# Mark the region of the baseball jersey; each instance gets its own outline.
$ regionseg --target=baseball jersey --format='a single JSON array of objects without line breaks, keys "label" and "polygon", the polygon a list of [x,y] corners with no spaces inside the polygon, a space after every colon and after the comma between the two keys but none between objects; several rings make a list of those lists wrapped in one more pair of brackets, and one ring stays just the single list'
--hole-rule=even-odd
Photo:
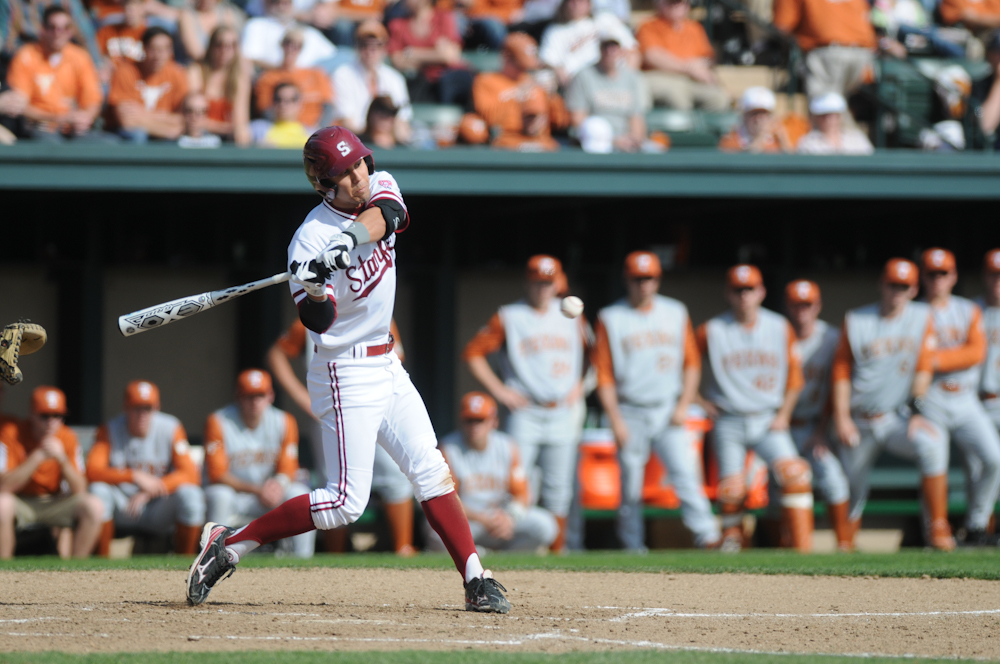
[{"label": "baseball jersey", "polygon": [[120,415],[98,429],[95,440],[87,459],[87,477],[89,481],[116,484],[132,482],[132,471],[137,470],[146,472],[161,478],[171,494],[182,484],[200,484],[196,466],[189,452],[189,446],[184,428],[176,417],[154,410],[147,435],[142,438],[129,434],[125,413]]},{"label": "baseball jersey", "polygon": [[481,451],[473,449],[466,444],[460,431],[453,432],[441,440],[439,447],[451,470],[457,491],[464,506],[473,512],[488,511],[502,508],[513,499],[527,504],[528,496],[527,479],[519,458],[518,448],[512,437],[495,430],[490,433],[487,447]]},{"label": "baseball jersey", "polygon": [[1000,307],[988,306],[982,298],[976,301],[982,308],[982,317],[984,330],[987,341],[986,358],[980,369],[980,378],[979,389],[982,394],[995,395],[1000,394]]},{"label": "baseball jersey", "polygon": [[67,44],[61,53],[46,57],[40,44],[27,44],[18,50],[10,64],[7,76],[9,86],[27,97],[31,106],[48,113],[63,114],[75,109],[88,109],[101,104],[102,97],[98,73],[87,51],[73,44]]},{"label": "baseball jersey", "polygon": [[765,309],[760,309],[753,327],[748,327],[735,319],[731,312],[725,312],[700,326],[696,336],[701,353],[708,356],[704,396],[726,413],[747,415],[780,409],[787,391],[801,388],[803,380],[794,331],[786,320],[778,314]]},{"label": "baseball jersey", "polygon": [[980,366],[985,356],[987,343],[983,327],[981,307],[969,299],[951,295],[944,307],[930,305],[936,342],[936,370],[933,382],[934,387],[942,387],[948,391],[977,389],[979,380]]},{"label": "baseball jersey", "polygon": [[909,302],[903,312],[893,318],[882,317],[878,303],[849,311],[846,315],[832,370],[832,382],[847,380],[851,382],[851,411],[869,414],[879,414],[894,411],[905,403],[910,396],[912,384],[916,371],[932,371],[934,345],[933,324],[929,306],[923,303]]},{"label": "baseball jersey", "polygon": [[804,384],[803,389],[792,415],[792,419],[806,421],[817,419],[821,415],[829,396],[831,366],[840,336],[839,330],[822,320],[817,320],[813,334],[807,338],[797,340],[802,369]]},{"label": "baseball jersey", "polygon": [[236,404],[231,404],[210,415],[206,423],[205,432],[206,463],[209,482],[217,482],[228,471],[241,481],[260,486],[277,472],[293,479],[298,468],[298,427],[293,417],[272,405],[265,411],[257,427],[253,430],[247,427]]},{"label": "baseball jersey", "polygon": [[[9,421],[0,430],[0,475],[13,470],[24,462],[38,447],[41,441],[36,441],[32,435],[30,419],[21,422]],[[23,496],[45,496],[59,493],[63,479],[59,461],[49,458],[40,463],[26,485],[17,494]],[[79,472],[83,466],[81,454],[75,433],[69,427],[62,425],[55,434],[62,444],[68,459],[75,469]]]},{"label": "baseball jersey", "polygon": [[[336,313],[334,322],[323,334],[308,330],[310,340],[320,348],[345,353],[358,344],[376,345],[388,342],[395,297],[396,273],[395,233],[389,238],[361,245],[350,252],[351,265],[347,270],[335,270],[326,282],[328,297],[333,301]],[[314,259],[326,249],[332,236],[345,230],[363,210],[350,213],[337,210],[325,200],[309,213],[294,235],[288,248],[288,263],[303,263]],[[370,199],[365,208],[370,208],[377,200],[392,199],[405,207],[398,185],[389,173],[377,170],[369,179]],[[290,283],[293,299],[298,306],[308,297],[299,284]],[[402,232],[409,224],[408,214],[396,233]]]},{"label": "baseball jersey", "polygon": [[537,404],[560,403],[582,377],[584,341],[583,319],[569,319],[562,314],[554,299],[545,312],[539,312],[523,300],[502,307],[466,346],[463,356],[466,360],[474,356],[484,356],[502,349],[502,378],[508,386],[531,397]]},{"label": "baseball jersey", "polygon": [[679,398],[683,385],[683,369],[692,366],[700,367],[701,361],[686,306],[673,298],[656,295],[648,308],[644,310],[633,308],[624,298],[600,311],[596,328],[596,340],[592,354],[592,363],[597,371],[599,386],[615,385],[618,398],[621,402],[641,406],[655,406],[674,403]]}]

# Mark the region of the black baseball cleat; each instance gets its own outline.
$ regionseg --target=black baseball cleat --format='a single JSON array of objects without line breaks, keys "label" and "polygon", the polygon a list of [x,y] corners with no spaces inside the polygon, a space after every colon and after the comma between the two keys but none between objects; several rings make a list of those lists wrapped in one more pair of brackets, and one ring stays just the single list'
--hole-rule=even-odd
[{"label": "black baseball cleat", "polygon": [[482,577],[474,579],[465,585],[466,610],[481,612],[507,614],[510,609],[510,604],[501,591],[507,592],[505,588],[494,579],[491,570],[485,570]]},{"label": "black baseball cleat", "polygon": [[191,566],[187,581],[187,601],[192,606],[201,604],[206,600],[212,587],[221,580],[235,573],[236,565],[230,562],[229,557],[224,545],[225,541],[235,530],[226,526],[210,522],[203,527],[200,544],[202,549]]},{"label": "black baseball cleat", "polygon": [[984,530],[967,530],[964,537],[958,540],[958,547],[995,547],[1000,545],[1000,535],[988,533]]}]

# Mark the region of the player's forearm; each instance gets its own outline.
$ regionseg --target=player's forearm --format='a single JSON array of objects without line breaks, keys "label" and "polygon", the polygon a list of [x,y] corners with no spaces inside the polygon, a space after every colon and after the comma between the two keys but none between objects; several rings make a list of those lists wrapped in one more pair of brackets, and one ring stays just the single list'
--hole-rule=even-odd
[{"label": "player's forearm", "polygon": [[372,207],[363,211],[356,219],[347,230],[356,225],[363,226],[367,232],[368,238],[363,240],[362,237],[358,237],[358,245],[380,240],[385,237],[387,226],[382,210],[378,207]]},{"label": "player's forearm", "polygon": [[0,477],[0,491],[12,493],[16,493],[23,489],[29,482],[32,476],[45,457],[37,451],[27,457],[24,462],[12,470]]},{"label": "player's forearm", "polygon": [[214,480],[214,483],[221,484],[228,486],[241,493],[247,493],[259,495],[262,487],[241,480],[228,471]]},{"label": "player's forearm", "polygon": [[912,397],[921,397],[925,395],[931,384],[933,376],[932,372],[924,371],[920,371],[915,374],[911,391]]},{"label": "player's forearm", "polygon": [[34,122],[62,122],[63,116],[59,114],[48,112],[29,105],[23,110],[23,115],[25,118]]},{"label": "player's forearm", "polygon": [[[276,344],[268,351],[267,361],[272,373],[280,386],[286,391],[291,399],[301,408],[310,403],[310,399],[307,388],[300,382],[293,369],[288,357]],[[306,408],[306,412],[311,414],[310,410]]]},{"label": "player's forearm", "polygon": [[479,356],[472,356],[467,361],[470,372],[494,397],[504,389],[505,385],[493,371],[485,357]]},{"label": "player's forearm", "polygon": [[646,51],[643,55],[644,63],[651,68],[668,73],[687,74],[688,68],[686,60],[676,57],[664,49],[652,48]]},{"label": "player's forearm", "polygon": [[618,423],[622,418],[616,391],[616,385],[612,384],[599,385],[596,389],[597,395],[602,407],[609,419],[614,423]]},{"label": "player's forearm", "polygon": [[840,380],[833,383],[832,392],[832,410],[834,418],[850,418],[851,383],[846,380]]},{"label": "player's forearm", "polygon": [[784,419],[789,420],[801,393],[801,388],[791,389],[786,391],[781,407],[777,411],[776,416]]},{"label": "player's forearm", "polygon": [[682,386],[682,391],[677,404],[678,408],[682,407],[686,409],[696,400],[701,378],[701,370],[699,366],[690,366],[683,369]]},{"label": "player's forearm", "polygon": [[60,462],[60,466],[63,478],[69,486],[72,494],[80,494],[86,492],[87,488],[87,482],[84,476],[77,470],[69,459],[65,459]]}]

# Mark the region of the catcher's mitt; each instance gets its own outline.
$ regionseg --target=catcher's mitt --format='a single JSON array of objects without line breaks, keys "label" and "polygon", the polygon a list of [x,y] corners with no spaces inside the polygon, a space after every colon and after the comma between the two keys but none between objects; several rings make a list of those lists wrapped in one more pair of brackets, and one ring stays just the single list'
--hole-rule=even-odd
[{"label": "catcher's mitt", "polygon": [[0,333],[0,377],[9,384],[14,385],[20,382],[23,378],[22,372],[18,367],[19,356],[31,354],[42,348],[48,338],[44,327],[23,319],[17,323],[7,325]]}]

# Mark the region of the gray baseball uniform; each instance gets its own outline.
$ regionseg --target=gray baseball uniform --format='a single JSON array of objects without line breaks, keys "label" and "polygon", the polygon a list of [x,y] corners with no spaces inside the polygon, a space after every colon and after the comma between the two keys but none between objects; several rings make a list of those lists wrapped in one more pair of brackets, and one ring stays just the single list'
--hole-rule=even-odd
[{"label": "gray baseball uniform", "polygon": [[602,310],[599,315],[597,347],[594,354],[594,363],[598,368],[599,384],[614,384],[622,416],[629,431],[628,443],[619,451],[622,488],[622,499],[618,517],[618,536],[626,549],[642,550],[645,542],[642,497],[645,469],[652,448],[667,468],[670,480],[681,503],[683,521],[694,536],[696,545],[705,546],[719,541],[720,531],[703,488],[700,459],[693,444],[693,434],[684,427],[671,425],[670,420],[681,392],[684,368],[692,364],[701,365],[686,307],[677,300],[656,295],[649,310],[638,310],[623,299]]}]

